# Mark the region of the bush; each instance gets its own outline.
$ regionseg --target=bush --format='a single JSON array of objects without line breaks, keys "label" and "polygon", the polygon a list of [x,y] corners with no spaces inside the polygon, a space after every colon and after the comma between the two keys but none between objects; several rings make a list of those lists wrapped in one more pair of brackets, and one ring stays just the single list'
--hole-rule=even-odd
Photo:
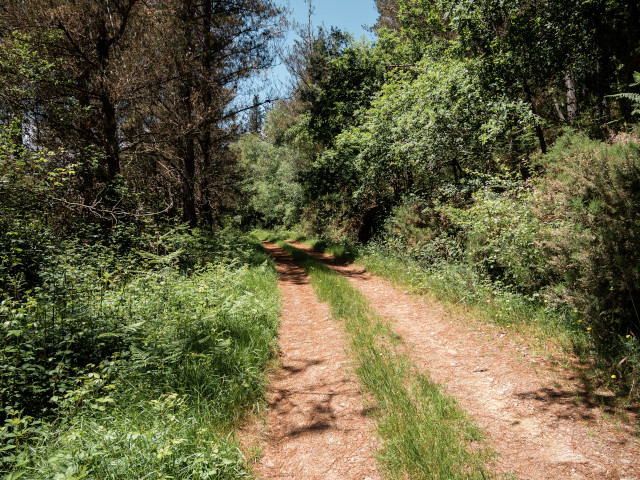
[{"label": "bush", "polygon": [[245,200],[237,207],[243,225],[270,227],[277,225],[293,226],[300,219],[302,194],[301,187],[297,180],[297,166],[300,162],[299,155],[293,147],[277,145],[256,135],[246,135],[233,146],[240,155],[241,170],[244,178],[241,187]]},{"label": "bush", "polygon": [[462,256],[461,247],[457,240],[457,229],[453,227],[451,220],[447,212],[438,204],[413,197],[405,198],[403,203],[393,209],[391,214],[386,220],[384,226],[384,235],[371,244],[376,248],[393,252],[395,256],[407,257],[417,261],[425,268],[432,269],[451,261],[461,260]]},{"label": "bush", "polygon": [[[540,242],[545,253],[550,259],[558,286],[554,290],[558,299],[569,303],[584,315],[594,339],[602,351],[613,357],[619,357],[627,348],[627,340],[640,333],[640,144],[633,141],[619,141],[611,145],[598,143],[578,134],[570,133],[561,138],[546,158],[549,164],[547,177],[540,187],[537,216],[553,228]],[[620,368],[626,368],[624,360]]]},{"label": "bush", "polygon": [[499,194],[488,189],[480,190],[473,195],[474,202],[468,209],[453,209],[451,215],[455,225],[465,233],[465,254],[468,260],[481,274],[488,275],[491,280],[526,294],[537,292],[548,280],[548,274],[543,253],[535,239],[543,227],[533,212],[534,198],[529,189],[523,186],[519,186]]}]

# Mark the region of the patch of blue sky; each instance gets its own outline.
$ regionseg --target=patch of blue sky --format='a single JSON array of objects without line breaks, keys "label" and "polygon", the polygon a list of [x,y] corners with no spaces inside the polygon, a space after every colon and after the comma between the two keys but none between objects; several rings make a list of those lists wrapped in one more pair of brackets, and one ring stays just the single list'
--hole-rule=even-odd
[{"label": "patch of blue sky", "polygon": [[[314,30],[321,26],[329,31],[332,26],[352,34],[357,38],[365,37],[370,40],[374,40],[374,35],[369,28],[376,23],[378,15],[374,0],[313,0],[311,22]],[[281,59],[276,59],[276,65],[251,83],[252,87],[247,89],[247,95],[253,95],[257,90],[261,99],[285,97],[289,94],[291,86],[291,77]],[[291,11],[287,16],[291,24],[306,28],[309,8],[307,0],[280,0],[279,4]],[[283,42],[282,50],[286,52],[299,37],[296,29],[293,25]]]}]

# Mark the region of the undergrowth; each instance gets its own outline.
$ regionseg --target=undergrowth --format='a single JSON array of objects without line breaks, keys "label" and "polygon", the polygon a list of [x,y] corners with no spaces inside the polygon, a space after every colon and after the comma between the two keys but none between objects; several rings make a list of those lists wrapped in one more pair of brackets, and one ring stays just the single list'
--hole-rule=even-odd
[{"label": "undergrowth", "polygon": [[164,238],[165,248],[120,259],[109,251],[71,246],[46,276],[44,284],[19,301],[6,297],[0,306],[0,415],[5,424],[0,428],[0,472],[7,478],[43,479],[246,478],[250,475],[232,431],[241,417],[263,397],[265,367],[275,352],[279,307],[274,265],[256,240],[227,230],[213,236],[176,232]]}]

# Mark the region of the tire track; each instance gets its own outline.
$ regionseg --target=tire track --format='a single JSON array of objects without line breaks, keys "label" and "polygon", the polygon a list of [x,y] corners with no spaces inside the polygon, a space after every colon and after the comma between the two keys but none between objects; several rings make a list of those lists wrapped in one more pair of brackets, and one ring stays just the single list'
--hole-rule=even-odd
[{"label": "tire track", "polygon": [[276,261],[279,275],[279,287],[283,296],[283,311],[280,328],[280,367],[268,389],[269,409],[266,420],[267,430],[262,446],[263,455],[256,469],[261,479],[279,479],[380,480],[374,455],[377,445],[372,433],[375,424],[367,414],[356,377],[345,354],[345,345],[341,328],[330,319],[329,307],[317,300],[308,278],[285,251],[273,244],[264,242],[264,246]]}]

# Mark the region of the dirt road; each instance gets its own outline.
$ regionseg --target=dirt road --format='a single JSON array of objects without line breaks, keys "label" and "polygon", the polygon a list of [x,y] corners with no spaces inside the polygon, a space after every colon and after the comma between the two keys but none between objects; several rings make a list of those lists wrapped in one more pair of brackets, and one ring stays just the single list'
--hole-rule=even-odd
[{"label": "dirt road", "polygon": [[618,417],[627,416],[626,420],[617,418],[603,408],[604,394],[589,392],[572,371],[550,368],[543,359],[529,354],[526,348],[509,338],[509,333],[490,325],[471,325],[450,315],[438,304],[413,297],[397,290],[388,282],[369,274],[356,265],[336,263],[329,255],[314,252],[305,244],[293,244],[316,258],[324,260],[364,294],[378,313],[391,319],[395,331],[410,348],[412,360],[450,395],[456,398],[488,436],[489,444],[498,454],[493,466],[497,472],[514,474],[521,479],[589,479],[640,480],[640,458],[638,412],[632,409],[618,413]]},{"label": "dirt road", "polygon": [[[386,281],[371,275],[358,266],[338,263],[329,255],[313,252],[307,245],[293,245],[326,262],[364,294],[378,313],[390,319],[395,332],[405,343],[415,364],[454,397],[484,431],[491,447],[498,454],[491,467],[505,478],[534,479],[640,480],[640,432],[637,410],[615,411],[605,408],[606,392],[590,392],[571,371],[552,367],[499,327],[474,323],[453,316],[437,303],[405,294]],[[306,275],[283,250],[266,242],[266,247],[277,262],[283,301],[280,342],[281,348],[281,367],[269,387],[269,411],[262,443],[263,455],[257,469],[261,478],[377,480],[381,478],[374,457],[377,448],[373,421],[366,411],[366,396],[361,390],[345,352],[345,343],[341,326],[330,319],[329,306],[318,302]]]},{"label": "dirt road", "polygon": [[367,414],[358,382],[345,353],[345,344],[340,326],[331,320],[328,306],[317,301],[308,279],[303,272],[281,248],[267,242],[265,246],[276,261],[280,279],[279,286],[283,296],[283,310],[280,333],[281,367],[271,383],[268,393],[269,409],[262,448],[263,454],[257,470],[261,478],[270,479],[380,480],[374,456],[376,448],[373,420]]}]

